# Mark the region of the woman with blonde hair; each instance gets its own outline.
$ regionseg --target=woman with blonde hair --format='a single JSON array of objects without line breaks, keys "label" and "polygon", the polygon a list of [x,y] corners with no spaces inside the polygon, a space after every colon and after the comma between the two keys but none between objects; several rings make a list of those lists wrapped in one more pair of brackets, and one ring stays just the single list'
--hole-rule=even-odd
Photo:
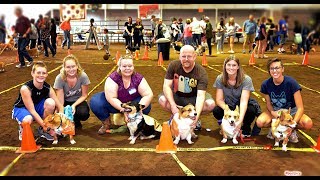
[{"label": "woman with blonde hair", "polygon": [[258,58],[267,58],[269,57],[264,54],[267,46],[267,40],[266,23],[265,25],[266,21],[266,17],[264,16],[263,15],[260,19],[260,23],[258,37]]},{"label": "woman with blonde hair", "polygon": [[240,28],[240,25],[236,23],[235,22],[234,17],[231,17],[230,16],[229,21],[226,25],[227,30],[226,35],[227,38],[229,42],[230,48],[230,50],[228,52],[232,54],[235,53],[233,49],[234,45],[234,38],[235,40],[237,30]]},{"label": "woman with blonde hair", "polygon": [[102,125],[98,131],[98,134],[101,135],[105,134],[107,130],[109,130],[111,124],[110,117],[110,113],[114,114],[117,113],[124,112],[124,108],[120,104],[132,101],[138,102],[146,107],[142,110],[142,113],[148,115],[151,109],[151,101],[153,97],[153,93],[149,85],[144,77],[139,73],[134,71],[133,57],[127,55],[120,58],[118,62],[118,69],[109,75],[105,82],[104,91],[97,93],[93,95],[90,101],[90,106],[92,111],[97,117],[101,121]]},{"label": "woman with blonde hair", "polygon": [[57,75],[53,86],[56,91],[59,101],[65,106],[70,105],[72,108],[72,110],[74,117],[75,128],[81,128],[82,126],[80,121],[84,121],[88,119],[90,115],[89,113],[90,111],[89,107],[85,99],[88,97],[88,87],[90,83],[89,78],[80,65],[79,60],[72,54],[65,57],[63,61],[62,67],[59,75]]}]

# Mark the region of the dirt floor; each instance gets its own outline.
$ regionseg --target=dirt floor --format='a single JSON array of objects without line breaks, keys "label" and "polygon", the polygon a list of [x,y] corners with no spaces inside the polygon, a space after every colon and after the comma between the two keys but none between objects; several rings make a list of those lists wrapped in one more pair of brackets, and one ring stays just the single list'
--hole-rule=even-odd
[{"label": "dirt floor", "polygon": [[[178,146],[178,150],[176,154],[164,153],[156,153],[155,149],[160,140],[137,140],[135,145],[130,145],[128,140],[129,132],[113,134],[98,135],[97,131],[100,127],[100,122],[92,112],[89,119],[83,123],[83,128],[76,131],[75,139],[77,143],[73,145],[69,143],[68,138],[60,139],[58,145],[53,145],[44,139],[37,142],[43,146],[35,153],[20,155],[15,152],[20,145],[18,138],[18,127],[16,121],[11,119],[11,111],[22,83],[31,79],[30,68],[15,69],[16,51],[4,51],[0,56],[0,61],[6,62],[5,72],[0,73],[0,160],[0,168],[2,175],[17,176],[22,175],[26,176],[39,175],[65,175],[69,176],[88,175],[135,176],[166,176],[170,175],[177,176],[193,175],[200,176],[252,176],[261,175],[272,176],[295,175],[320,176],[320,155],[311,148],[318,140],[320,123],[318,119],[320,107],[320,81],[320,47],[316,47],[319,51],[309,54],[309,66],[301,66],[304,56],[292,55],[288,52],[280,55],[276,52],[266,52],[269,57],[281,57],[285,63],[285,74],[292,76],[303,86],[302,94],[306,114],[312,118],[314,125],[311,130],[299,132],[299,144],[288,143],[289,150],[285,153],[278,148],[267,149],[273,145],[274,141],[266,138],[268,129],[263,129],[259,135],[244,143],[234,146],[230,140],[225,144],[220,144],[219,128],[212,114],[201,115],[202,130],[197,133],[199,137],[192,146],[185,141],[181,141]],[[79,58],[83,67],[91,80],[89,101],[92,95],[103,90],[105,77],[114,68],[115,64],[112,59],[118,50],[122,55],[126,53],[123,44],[112,44],[111,49],[112,55],[109,60],[103,60],[104,50],[97,50],[96,46],[91,45],[89,50],[84,50],[85,45],[73,45],[71,52]],[[158,94],[162,92],[162,86],[165,73],[165,68],[157,66],[157,51],[155,47],[148,53],[151,60],[134,60],[136,71],[144,75],[153,90],[154,96],[152,103],[152,109],[149,115],[161,122],[168,120],[170,116],[169,112],[164,111],[157,102]],[[252,77],[256,93],[251,95],[259,101],[263,110],[266,109],[260,91],[261,82],[270,76],[265,72],[267,59],[255,59],[255,66],[248,66],[250,55],[241,53],[242,45],[235,43],[236,56],[239,57],[246,73]],[[59,47],[56,57],[46,57],[42,54],[33,60],[41,60],[46,62],[50,73],[46,81],[52,85],[56,76],[59,72],[62,60],[67,54],[67,50]],[[215,99],[215,91],[212,86],[215,79],[222,69],[223,59],[230,55],[226,53],[206,58],[209,65],[206,69],[209,76],[209,84],[208,91]],[[163,61],[166,68],[171,60],[178,59],[178,55],[171,48],[169,61]],[[33,132],[36,133],[37,124],[32,123]],[[225,53],[230,49],[225,43]],[[202,57],[198,56],[197,62],[201,63]],[[144,49],[142,49],[139,58],[143,57]],[[214,45],[213,52],[217,52]],[[205,131],[209,127],[212,131]]]}]

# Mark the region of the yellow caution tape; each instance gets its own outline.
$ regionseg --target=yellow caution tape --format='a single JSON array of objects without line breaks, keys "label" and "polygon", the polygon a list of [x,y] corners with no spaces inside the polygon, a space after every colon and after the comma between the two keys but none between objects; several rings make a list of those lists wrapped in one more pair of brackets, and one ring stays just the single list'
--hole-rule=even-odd
[{"label": "yellow caution tape", "polygon": [[[317,70],[319,70],[320,72],[320,68],[315,67],[313,66],[307,65],[307,67]],[[294,62],[293,63],[297,65],[303,65],[295,62]]]},{"label": "yellow caution tape", "polygon": [[195,174],[187,167],[182,163],[174,153],[171,153],[172,156],[178,164],[183,171],[187,176],[195,176]]},{"label": "yellow caution tape", "polygon": [[15,163],[16,165],[16,162],[25,154],[23,153],[21,154],[17,157],[8,165],[4,168],[0,174],[0,176],[6,176],[11,169],[14,165]]},{"label": "yellow caution tape", "polygon": [[223,73],[221,71],[215,68],[211,67],[211,65],[207,66],[208,68],[213,70],[219,73]]},{"label": "yellow caution tape", "polygon": [[307,139],[311,141],[311,142],[315,147],[317,144],[317,142],[315,141],[308,135],[304,132],[302,130],[298,129],[299,132],[304,135]]},{"label": "yellow caution tape", "polygon": [[253,66],[253,67],[258,69],[263,72],[267,73],[269,72],[261,68],[254,65]]},{"label": "yellow caution tape", "polygon": [[[19,87],[27,82],[28,81],[21,83],[10,88],[0,92],[0,95],[9,91],[18,87]],[[55,71],[61,68],[61,66],[59,66],[54,69],[48,72],[48,74],[50,74]]]},{"label": "yellow caution tape", "polygon": [[110,74],[114,71],[117,66],[114,66],[103,79],[103,80],[96,85],[93,89],[88,92],[88,96],[97,88],[107,79]]},{"label": "yellow caution tape", "polygon": [[162,66],[161,66],[164,71],[167,71],[166,67]]},{"label": "yellow caution tape", "polygon": [[40,148],[40,150],[44,150],[59,151],[82,151],[99,152],[104,152],[121,151],[125,151],[142,152],[155,152],[155,149],[153,148],[90,148],[72,147],[52,147],[48,148]]}]

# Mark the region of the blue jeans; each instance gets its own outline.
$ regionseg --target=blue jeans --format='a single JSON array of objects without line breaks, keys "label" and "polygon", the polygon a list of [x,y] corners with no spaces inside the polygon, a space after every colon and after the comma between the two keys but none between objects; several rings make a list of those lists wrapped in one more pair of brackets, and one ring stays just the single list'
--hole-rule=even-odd
[{"label": "blue jeans", "polygon": [[201,34],[192,34],[193,40],[196,46],[202,45],[201,44]]},{"label": "blue jeans", "polygon": [[71,44],[70,39],[70,32],[71,31],[68,30],[64,31],[64,39],[62,43],[62,47],[64,47],[66,44],[67,42],[67,46],[69,50],[70,48],[70,42]]},{"label": "blue jeans", "polygon": [[27,38],[19,37],[18,42],[18,52],[20,64],[24,66],[25,64],[24,57],[30,62],[34,61],[33,60],[32,58],[28,53],[26,49],[26,47],[29,43],[29,39]]},{"label": "blue jeans", "polygon": [[218,40],[217,38],[217,52],[222,51],[223,51],[224,42],[225,36],[226,35],[222,34],[220,39]]},{"label": "blue jeans", "polygon": [[5,43],[6,37],[6,33],[4,33],[0,31],[0,43]]},{"label": "blue jeans", "polygon": [[192,45],[193,39],[192,37],[184,37],[184,45]]},{"label": "blue jeans", "polygon": [[44,41],[42,40],[44,46],[45,56],[48,56],[48,46],[52,54],[55,54],[55,50],[54,49],[50,43],[50,42],[49,38],[45,39]]},{"label": "blue jeans", "polygon": [[[90,101],[90,106],[91,110],[97,117],[100,121],[105,121],[110,115],[110,113],[120,113],[120,111],[116,109],[106,100],[105,94],[104,92],[100,92],[93,95]],[[149,113],[151,109],[151,103],[148,107],[143,110],[143,114],[149,114]],[[133,100],[134,101],[139,103],[142,97],[140,96]]]}]

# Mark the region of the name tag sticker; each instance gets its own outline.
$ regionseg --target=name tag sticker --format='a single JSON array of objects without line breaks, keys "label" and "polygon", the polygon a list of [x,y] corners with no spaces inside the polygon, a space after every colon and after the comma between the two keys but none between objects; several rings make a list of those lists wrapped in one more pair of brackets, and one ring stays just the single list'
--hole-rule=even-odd
[{"label": "name tag sticker", "polygon": [[137,92],[138,91],[134,88],[131,88],[129,91],[130,96],[131,95]]}]

